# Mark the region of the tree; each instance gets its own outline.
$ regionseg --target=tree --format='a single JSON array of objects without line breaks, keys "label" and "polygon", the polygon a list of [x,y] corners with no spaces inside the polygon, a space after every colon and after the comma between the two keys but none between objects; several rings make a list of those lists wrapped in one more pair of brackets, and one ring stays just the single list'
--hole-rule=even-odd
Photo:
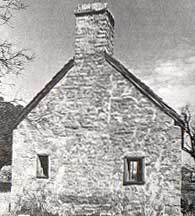
[{"label": "tree", "polygon": [[[12,143],[12,134],[10,134],[10,129],[13,125],[22,109],[22,107],[18,105],[19,106],[14,106],[12,103],[3,101],[3,97],[0,97],[0,154],[1,158],[0,163],[0,183],[2,184],[3,181],[7,181],[10,182],[11,178],[11,165]],[[25,64],[33,59],[33,55],[26,49],[15,50],[14,46],[11,42],[5,41],[0,38],[0,87],[3,83],[3,79],[6,75],[13,74],[19,74],[20,71],[24,69]],[[22,1],[23,0],[0,0],[0,27],[3,25],[7,25],[10,29],[11,25],[11,20],[15,11],[24,10],[26,7]],[[1,188],[3,187],[1,184]]]},{"label": "tree", "polygon": [[[30,52],[26,49],[15,50],[13,47],[12,43],[7,41],[4,41],[0,39],[0,85],[2,82],[2,78],[6,76],[4,75],[11,74],[17,74],[22,70],[23,70],[25,64],[33,59],[33,55],[28,53]],[[23,2],[22,0],[0,0],[0,25],[6,25],[10,26],[10,22],[13,17],[14,11],[17,11],[25,9],[27,7]]]},{"label": "tree", "polygon": [[181,200],[181,211],[183,215],[188,216],[193,216],[194,214],[195,207],[193,203],[191,202],[186,198],[182,199]]},{"label": "tree", "polygon": [[[183,142],[183,144],[182,148],[187,152],[195,159],[195,121],[194,123],[195,119],[193,116],[189,105],[186,105],[186,106],[182,108],[182,114],[181,112],[183,119],[184,123],[184,127],[183,134],[187,134],[188,140],[187,138],[188,142],[186,144]],[[183,138],[184,141],[184,135]]]}]

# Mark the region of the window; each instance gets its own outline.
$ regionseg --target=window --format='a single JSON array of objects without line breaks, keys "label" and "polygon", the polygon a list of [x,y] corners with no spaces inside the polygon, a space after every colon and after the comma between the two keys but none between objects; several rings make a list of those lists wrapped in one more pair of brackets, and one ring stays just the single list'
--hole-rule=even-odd
[{"label": "window", "polygon": [[124,185],[139,184],[144,184],[144,158],[142,157],[125,157],[124,160],[124,176],[123,183]]},{"label": "window", "polygon": [[48,155],[38,155],[37,158],[37,178],[49,178],[49,160]]},{"label": "window", "polygon": [[191,172],[191,182],[195,183],[195,172],[193,172],[195,171]]}]

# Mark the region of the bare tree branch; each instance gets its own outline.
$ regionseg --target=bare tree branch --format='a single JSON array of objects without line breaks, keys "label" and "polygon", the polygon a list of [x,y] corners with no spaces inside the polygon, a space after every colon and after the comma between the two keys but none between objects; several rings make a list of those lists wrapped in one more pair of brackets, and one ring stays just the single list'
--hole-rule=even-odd
[{"label": "bare tree branch", "polygon": [[9,22],[10,20],[13,16],[13,11],[20,10],[22,10],[26,8],[27,7],[23,2],[22,0],[0,0],[0,24],[2,25]]},{"label": "bare tree branch", "polygon": [[34,56],[33,54],[29,54],[29,51],[25,49],[23,49],[15,51],[12,44],[6,41],[0,43],[0,81],[1,79],[1,78],[8,74],[13,73],[17,75],[19,74],[21,70],[23,70],[26,63],[33,60]]},{"label": "bare tree branch", "polygon": [[182,108],[182,112],[181,113],[183,117],[183,119],[185,126],[185,130],[184,130],[189,136],[190,140],[190,144],[191,146],[188,145],[184,146],[183,145],[183,150],[184,150],[190,154],[191,154],[191,156],[195,158],[195,126],[193,122],[193,118],[191,113],[189,105],[186,105],[186,106]]},{"label": "bare tree branch", "polygon": [[[34,56],[29,50],[25,49],[20,49],[18,50],[14,49],[14,48],[13,44],[7,41],[4,41],[0,40],[0,83],[2,83],[2,79],[7,75],[12,74],[19,75],[22,69],[23,71],[25,64],[33,60]],[[24,4],[23,0],[0,0],[0,25],[7,24],[9,24],[11,19],[13,18],[13,15],[14,11],[24,10],[27,6]]]}]

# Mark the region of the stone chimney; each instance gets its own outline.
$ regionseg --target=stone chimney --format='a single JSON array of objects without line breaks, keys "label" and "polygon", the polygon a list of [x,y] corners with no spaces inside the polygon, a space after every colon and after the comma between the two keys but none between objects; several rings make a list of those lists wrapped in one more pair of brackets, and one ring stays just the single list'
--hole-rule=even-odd
[{"label": "stone chimney", "polygon": [[79,5],[75,11],[76,23],[75,46],[75,61],[78,62],[82,61],[86,59],[94,59],[99,58],[103,56],[104,51],[111,55],[113,54],[113,42],[114,24],[114,20],[112,14],[108,11],[106,3],[102,3],[98,2],[99,3],[92,3]]}]

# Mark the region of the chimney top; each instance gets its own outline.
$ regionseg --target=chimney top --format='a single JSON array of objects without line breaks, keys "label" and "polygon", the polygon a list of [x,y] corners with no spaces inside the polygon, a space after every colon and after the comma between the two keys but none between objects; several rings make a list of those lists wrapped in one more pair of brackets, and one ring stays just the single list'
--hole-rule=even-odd
[{"label": "chimney top", "polygon": [[75,46],[75,62],[79,64],[82,63],[87,58],[87,62],[96,59],[100,59],[104,58],[104,51],[111,55],[113,54],[114,28],[114,19],[112,15],[107,8],[107,4],[98,2],[99,3],[91,3],[79,5],[75,11],[74,11],[76,19]]},{"label": "chimney top", "polygon": [[99,11],[107,9],[107,3],[95,2],[97,3],[91,3],[79,4],[77,7],[75,12],[78,13],[80,13],[92,11]]},{"label": "chimney top", "polygon": [[97,3],[92,3],[80,4],[78,5],[74,12],[75,16],[83,16],[89,14],[89,15],[92,14],[97,14],[107,12],[110,20],[110,24],[111,23],[113,27],[114,25],[114,20],[113,16],[109,10],[108,11],[107,3],[95,2]]}]

